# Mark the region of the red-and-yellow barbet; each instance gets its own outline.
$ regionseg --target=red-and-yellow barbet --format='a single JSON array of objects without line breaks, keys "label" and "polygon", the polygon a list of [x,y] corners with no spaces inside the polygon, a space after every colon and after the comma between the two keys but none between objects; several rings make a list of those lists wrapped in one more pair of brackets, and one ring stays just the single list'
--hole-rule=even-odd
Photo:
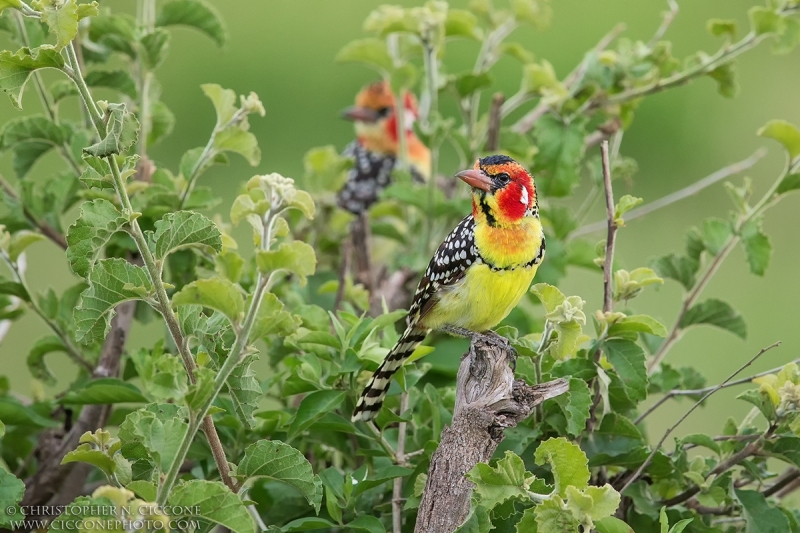
[{"label": "red-and-yellow barbet", "polygon": [[[349,171],[347,181],[337,196],[337,205],[355,214],[363,213],[377,200],[381,191],[391,183],[392,172],[396,164],[400,148],[395,97],[387,82],[381,81],[367,86],[358,93],[354,106],[344,110],[343,116],[354,121],[357,139],[346,147],[342,155],[354,158],[354,165]],[[414,133],[413,125],[418,115],[417,102],[411,93],[404,93],[404,125],[408,160],[412,176],[419,181],[427,181],[430,174],[430,152]]]},{"label": "red-and-yellow barbet", "polygon": [[539,217],[535,185],[531,174],[513,159],[503,155],[493,155],[477,161],[473,169],[460,172],[456,175],[472,187],[472,213],[463,219],[437,249],[420,282],[409,310],[407,328],[374,374],[359,398],[353,416],[353,421],[374,419],[380,409],[389,387],[392,376],[403,364],[431,330],[442,330],[455,335],[471,337],[476,334],[496,335],[490,331],[508,315],[528,290],[545,252],[545,240]]}]

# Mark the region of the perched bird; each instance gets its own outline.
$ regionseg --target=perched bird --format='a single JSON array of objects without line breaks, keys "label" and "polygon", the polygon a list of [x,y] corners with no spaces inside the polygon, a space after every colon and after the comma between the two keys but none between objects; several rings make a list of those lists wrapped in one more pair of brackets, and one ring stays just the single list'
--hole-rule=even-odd
[{"label": "perched bird", "polygon": [[[356,98],[356,105],[343,111],[343,117],[354,121],[356,139],[345,148],[343,155],[353,157],[355,162],[349,172],[347,181],[337,196],[337,205],[355,214],[363,213],[376,201],[381,191],[390,184],[392,172],[396,164],[400,149],[395,102],[395,98],[388,83],[381,81],[367,86],[359,92]],[[418,181],[426,181],[430,173],[430,151],[413,132],[413,125],[418,115],[416,101],[409,92],[404,97],[404,126],[408,159],[412,175]]]},{"label": "perched bird", "polygon": [[353,415],[353,420],[369,420],[375,417],[380,409],[390,384],[391,378],[431,330],[436,329],[467,337],[488,332],[505,318],[518,303],[529,287],[545,252],[545,241],[540,221],[534,180],[525,168],[509,157],[502,155],[493,155],[477,161],[473,169],[458,172],[457,176],[472,187],[472,214],[464,218],[437,249],[420,282],[409,310],[407,328],[374,374],[361,395]]}]

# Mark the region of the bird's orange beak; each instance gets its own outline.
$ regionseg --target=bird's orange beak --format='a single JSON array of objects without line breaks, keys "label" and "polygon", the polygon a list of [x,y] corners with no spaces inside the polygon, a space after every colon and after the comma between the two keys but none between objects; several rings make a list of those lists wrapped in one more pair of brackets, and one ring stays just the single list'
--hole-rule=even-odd
[{"label": "bird's orange beak", "polygon": [[374,110],[364,107],[358,106],[354,106],[343,110],[342,113],[342,117],[349,120],[362,122],[375,123],[379,118],[378,113]]},{"label": "bird's orange beak", "polygon": [[480,170],[472,169],[457,172],[456,176],[472,187],[480,189],[489,192],[491,189],[492,181],[485,173]]}]

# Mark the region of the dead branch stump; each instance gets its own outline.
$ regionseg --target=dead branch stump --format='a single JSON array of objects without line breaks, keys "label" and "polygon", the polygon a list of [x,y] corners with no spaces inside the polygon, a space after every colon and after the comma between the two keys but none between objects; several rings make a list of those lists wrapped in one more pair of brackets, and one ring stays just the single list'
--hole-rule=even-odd
[{"label": "dead branch stump", "polygon": [[503,438],[505,429],[516,425],[531,414],[535,406],[568,390],[568,381],[561,379],[533,386],[514,378],[513,366],[515,355],[511,347],[503,348],[492,342],[476,337],[462,360],[457,377],[456,402],[452,424],[443,430],[440,444],[432,457],[425,489],[419,506],[415,533],[452,533],[468,516],[473,485],[465,476],[477,463],[489,461]]}]

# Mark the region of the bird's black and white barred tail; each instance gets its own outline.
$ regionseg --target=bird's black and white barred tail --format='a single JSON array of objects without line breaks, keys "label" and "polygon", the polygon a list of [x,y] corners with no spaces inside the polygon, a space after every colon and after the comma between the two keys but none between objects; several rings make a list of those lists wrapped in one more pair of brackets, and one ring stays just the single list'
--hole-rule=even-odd
[{"label": "bird's black and white barred tail", "polygon": [[352,421],[367,421],[375,418],[380,410],[391,383],[392,377],[412,354],[416,348],[425,338],[429,330],[411,324],[404,332],[396,344],[375,372],[359,398],[352,417]]}]

